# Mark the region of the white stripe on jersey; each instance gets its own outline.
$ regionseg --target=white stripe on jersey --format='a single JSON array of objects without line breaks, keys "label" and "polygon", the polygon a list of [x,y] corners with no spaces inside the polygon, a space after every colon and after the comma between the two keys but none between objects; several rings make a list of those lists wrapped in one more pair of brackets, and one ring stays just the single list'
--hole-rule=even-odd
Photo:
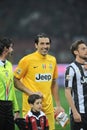
[{"label": "white stripe on jersey", "polygon": [[[76,73],[76,86],[73,87],[76,87],[77,86],[76,90],[77,88],[78,103],[79,101],[78,105],[79,103],[79,109],[80,113],[85,113],[84,108],[85,110],[84,105],[84,100],[83,89],[83,85],[81,83],[81,73],[78,67],[75,63],[72,63],[69,65],[73,67],[70,67],[68,74],[70,77],[70,79],[68,81],[68,86],[65,87],[71,87],[72,89],[73,83],[73,79],[74,73]],[[73,92],[72,94],[73,98],[73,100],[75,96]],[[75,69],[75,72],[74,71]]]}]

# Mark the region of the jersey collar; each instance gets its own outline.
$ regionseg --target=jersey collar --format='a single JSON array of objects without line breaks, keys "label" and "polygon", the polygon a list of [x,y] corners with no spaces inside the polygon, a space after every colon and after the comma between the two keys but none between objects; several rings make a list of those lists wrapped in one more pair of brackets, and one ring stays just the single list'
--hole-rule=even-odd
[{"label": "jersey collar", "polygon": [[0,66],[4,66],[6,64],[7,60],[6,59],[5,64],[1,59],[0,61]]},{"label": "jersey collar", "polygon": [[41,55],[38,51],[36,51],[36,55],[42,59],[46,59],[47,58],[47,54],[46,56]]}]

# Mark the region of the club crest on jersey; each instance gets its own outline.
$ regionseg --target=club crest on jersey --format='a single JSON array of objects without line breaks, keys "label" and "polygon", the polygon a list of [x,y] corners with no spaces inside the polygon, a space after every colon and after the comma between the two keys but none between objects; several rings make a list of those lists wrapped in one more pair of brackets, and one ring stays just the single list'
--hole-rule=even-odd
[{"label": "club crest on jersey", "polygon": [[46,81],[51,81],[52,79],[52,77],[50,73],[49,74],[47,73],[43,74],[36,74],[35,76],[35,80],[38,81],[43,81],[41,82]]},{"label": "club crest on jersey", "polygon": [[87,86],[87,77],[83,77],[85,76],[81,77],[81,84],[86,84]]},{"label": "club crest on jersey", "polygon": [[52,69],[52,64],[49,64],[49,68]]}]

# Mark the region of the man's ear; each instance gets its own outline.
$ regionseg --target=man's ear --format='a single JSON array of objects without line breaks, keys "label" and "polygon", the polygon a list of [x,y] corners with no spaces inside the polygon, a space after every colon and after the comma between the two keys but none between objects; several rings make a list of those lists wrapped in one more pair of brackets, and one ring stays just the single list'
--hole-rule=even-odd
[{"label": "man's ear", "polygon": [[35,43],[35,47],[37,50],[37,43]]},{"label": "man's ear", "polygon": [[78,53],[77,49],[76,51],[75,49],[74,54],[77,55]]},{"label": "man's ear", "polygon": [[3,54],[9,53],[8,52],[8,48],[4,47]]},{"label": "man's ear", "polygon": [[31,104],[29,104],[32,109],[33,105],[34,104],[29,103]]}]

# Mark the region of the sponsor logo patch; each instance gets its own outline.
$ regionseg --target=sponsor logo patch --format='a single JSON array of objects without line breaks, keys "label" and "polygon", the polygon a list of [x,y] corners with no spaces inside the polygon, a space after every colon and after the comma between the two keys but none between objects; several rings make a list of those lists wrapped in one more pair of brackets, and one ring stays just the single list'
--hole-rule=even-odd
[{"label": "sponsor logo patch", "polygon": [[51,74],[46,74],[48,73],[44,74],[36,74],[35,76],[35,80],[38,81],[48,81],[52,80],[52,78]]},{"label": "sponsor logo patch", "polygon": [[18,74],[22,73],[21,72],[21,69],[19,69],[15,72]]},{"label": "sponsor logo patch", "polygon": [[70,75],[66,75],[66,80],[70,80]]}]

